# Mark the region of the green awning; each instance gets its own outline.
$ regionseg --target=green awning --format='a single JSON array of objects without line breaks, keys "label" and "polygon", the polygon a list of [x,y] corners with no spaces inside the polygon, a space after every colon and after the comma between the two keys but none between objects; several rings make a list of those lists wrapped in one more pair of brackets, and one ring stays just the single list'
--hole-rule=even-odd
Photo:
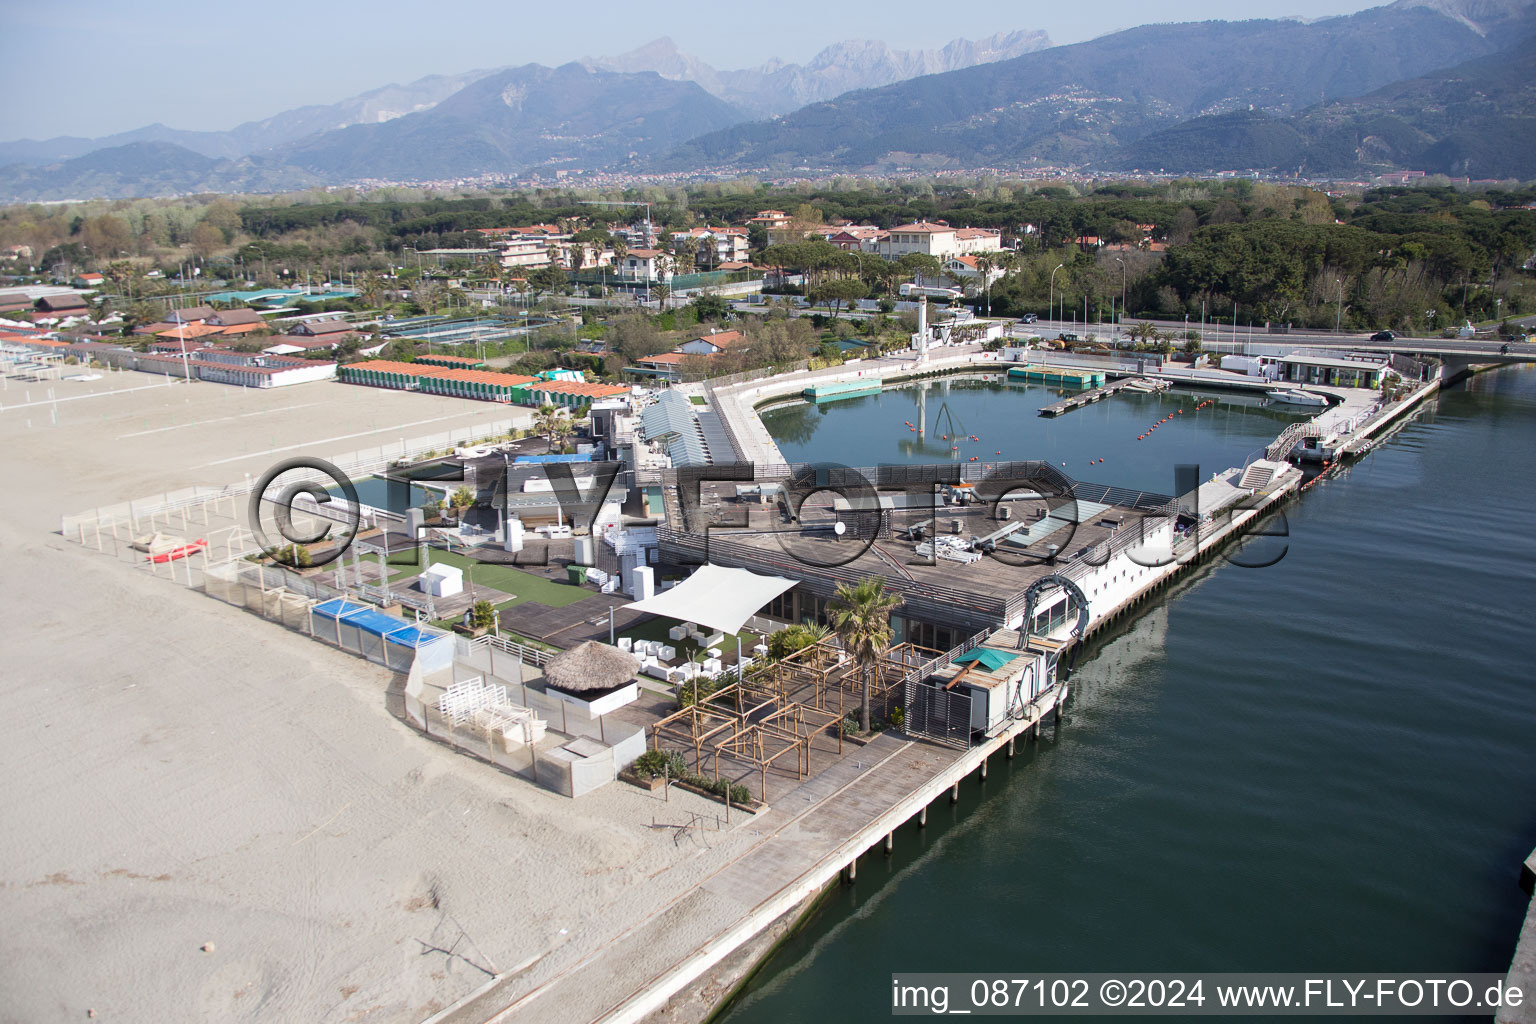
[{"label": "green awning", "polygon": [[954,663],[978,663],[989,671],[996,671],[1020,655],[990,648],[977,648],[955,658]]}]

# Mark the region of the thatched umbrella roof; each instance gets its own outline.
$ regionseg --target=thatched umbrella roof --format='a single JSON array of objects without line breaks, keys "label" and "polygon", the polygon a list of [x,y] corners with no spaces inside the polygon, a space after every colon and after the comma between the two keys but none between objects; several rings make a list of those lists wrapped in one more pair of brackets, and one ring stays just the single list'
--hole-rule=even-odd
[{"label": "thatched umbrella roof", "polygon": [[640,664],[631,654],[605,644],[588,640],[556,656],[545,666],[544,673],[547,682],[558,689],[573,693],[611,689],[622,685],[635,678]]}]

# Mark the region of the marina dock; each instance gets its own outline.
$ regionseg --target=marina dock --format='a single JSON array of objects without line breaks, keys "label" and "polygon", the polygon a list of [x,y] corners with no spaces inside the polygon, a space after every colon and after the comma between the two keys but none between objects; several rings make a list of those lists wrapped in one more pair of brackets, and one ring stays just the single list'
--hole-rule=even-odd
[{"label": "marina dock", "polygon": [[1041,364],[1042,365],[1011,366],[1007,372],[1008,380],[1022,380],[1027,382],[1076,387],[1096,387],[1102,385],[1105,379],[1105,370],[1079,367],[1060,367]]},{"label": "marina dock", "polygon": [[[505,1024],[527,1021],[601,1021],[627,1024],[647,1019],[743,945],[840,879],[856,877],[861,858],[889,852],[907,829],[925,826],[930,803],[963,798],[967,778],[985,778],[990,758],[1014,753],[1018,739],[1039,736],[1043,722],[1058,720],[1069,682],[1061,679],[1043,693],[1020,716],[966,746],[951,746],[920,733],[888,731],[785,792],[731,832],[746,841],[718,859],[680,864],[656,880],[674,895],[637,915],[598,926],[580,947],[556,947],[538,960],[498,976],[470,998],[433,1018],[434,1024]],[[1147,570],[1125,588],[1103,593],[1084,632],[1084,640],[1139,608],[1302,489],[1302,475],[1280,461],[1237,468],[1233,488],[1247,493],[1172,542],[1169,562]],[[1349,425],[1341,440],[1374,438],[1404,418],[1436,388],[1429,382],[1409,396]],[[752,406],[766,390],[758,384],[721,401],[725,417],[756,421]],[[1130,385],[1132,378],[1059,403],[1062,412],[1096,400]],[[874,382],[833,382],[825,397],[844,397]],[[778,379],[768,387],[791,392],[821,381]],[[720,555],[733,544],[719,537]],[[1086,534],[1073,543],[1096,540]]]},{"label": "marina dock", "polygon": [[1039,411],[1040,416],[1053,417],[1100,400],[1132,386],[1142,378],[1136,376],[1130,376],[1042,407]]},{"label": "marina dock", "polygon": [[820,404],[832,401],[866,396],[880,393],[882,382],[880,378],[862,378],[824,383],[817,383],[806,386],[801,394],[812,403]]}]

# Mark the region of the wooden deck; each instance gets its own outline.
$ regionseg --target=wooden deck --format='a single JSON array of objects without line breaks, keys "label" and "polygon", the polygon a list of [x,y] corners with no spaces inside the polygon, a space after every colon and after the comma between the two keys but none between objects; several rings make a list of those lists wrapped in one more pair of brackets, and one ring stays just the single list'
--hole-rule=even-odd
[{"label": "wooden deck", "polygon": [[692,884],[667,886],[665,876],[656,879],[658,890],[678,893],[635,921],[615,924],[613,934],[580,944],[585,956],[560,946],[521,973],[503,977],[470,1000],[435,1019],[434,1024],[638,1022],[745,941],[836,879],[840,872],[1022,734],[1036,726],[1055,705],[1044,703],[1035,719],[1015,723],[1008,732],[967,751],[885,733],[779,797],[771,808],[735,827],[754,836],[752,843],[734,856],[706,868],[691,860],[670,870],[696,876]]}]

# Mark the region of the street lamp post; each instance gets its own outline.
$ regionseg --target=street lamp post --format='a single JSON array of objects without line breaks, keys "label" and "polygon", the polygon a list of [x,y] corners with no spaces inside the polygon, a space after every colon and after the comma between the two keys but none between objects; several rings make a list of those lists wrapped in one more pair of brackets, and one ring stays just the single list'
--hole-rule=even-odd
[{"label": "street lamp post", "polygon": [[[1125,310],[1126,282],[1126,267],[1122,257],[1115,257],[1116,262],[1120,263],[1122,272],[1122,294],[1120,307],[1121,313],[1121,318],[1123,318]],[[1117,323],[1117,334],[1118,332],[1118,321]]]},{"label": "street lamp post", "polygon": [[1059,263],[1052,271],[1050,282],[1050,289],[1048,305],[1048,317],[1054,314],[1054,279],[1056,272],[1063,268],[1064,263]]},{"label": "street lamp post", "polygon": [[1340,332],[1341,328],[1342,310],[1342,279],[1336,279],[1336,284],[1338,288],[1338,296],[1336,318],[1336,334]]}]

